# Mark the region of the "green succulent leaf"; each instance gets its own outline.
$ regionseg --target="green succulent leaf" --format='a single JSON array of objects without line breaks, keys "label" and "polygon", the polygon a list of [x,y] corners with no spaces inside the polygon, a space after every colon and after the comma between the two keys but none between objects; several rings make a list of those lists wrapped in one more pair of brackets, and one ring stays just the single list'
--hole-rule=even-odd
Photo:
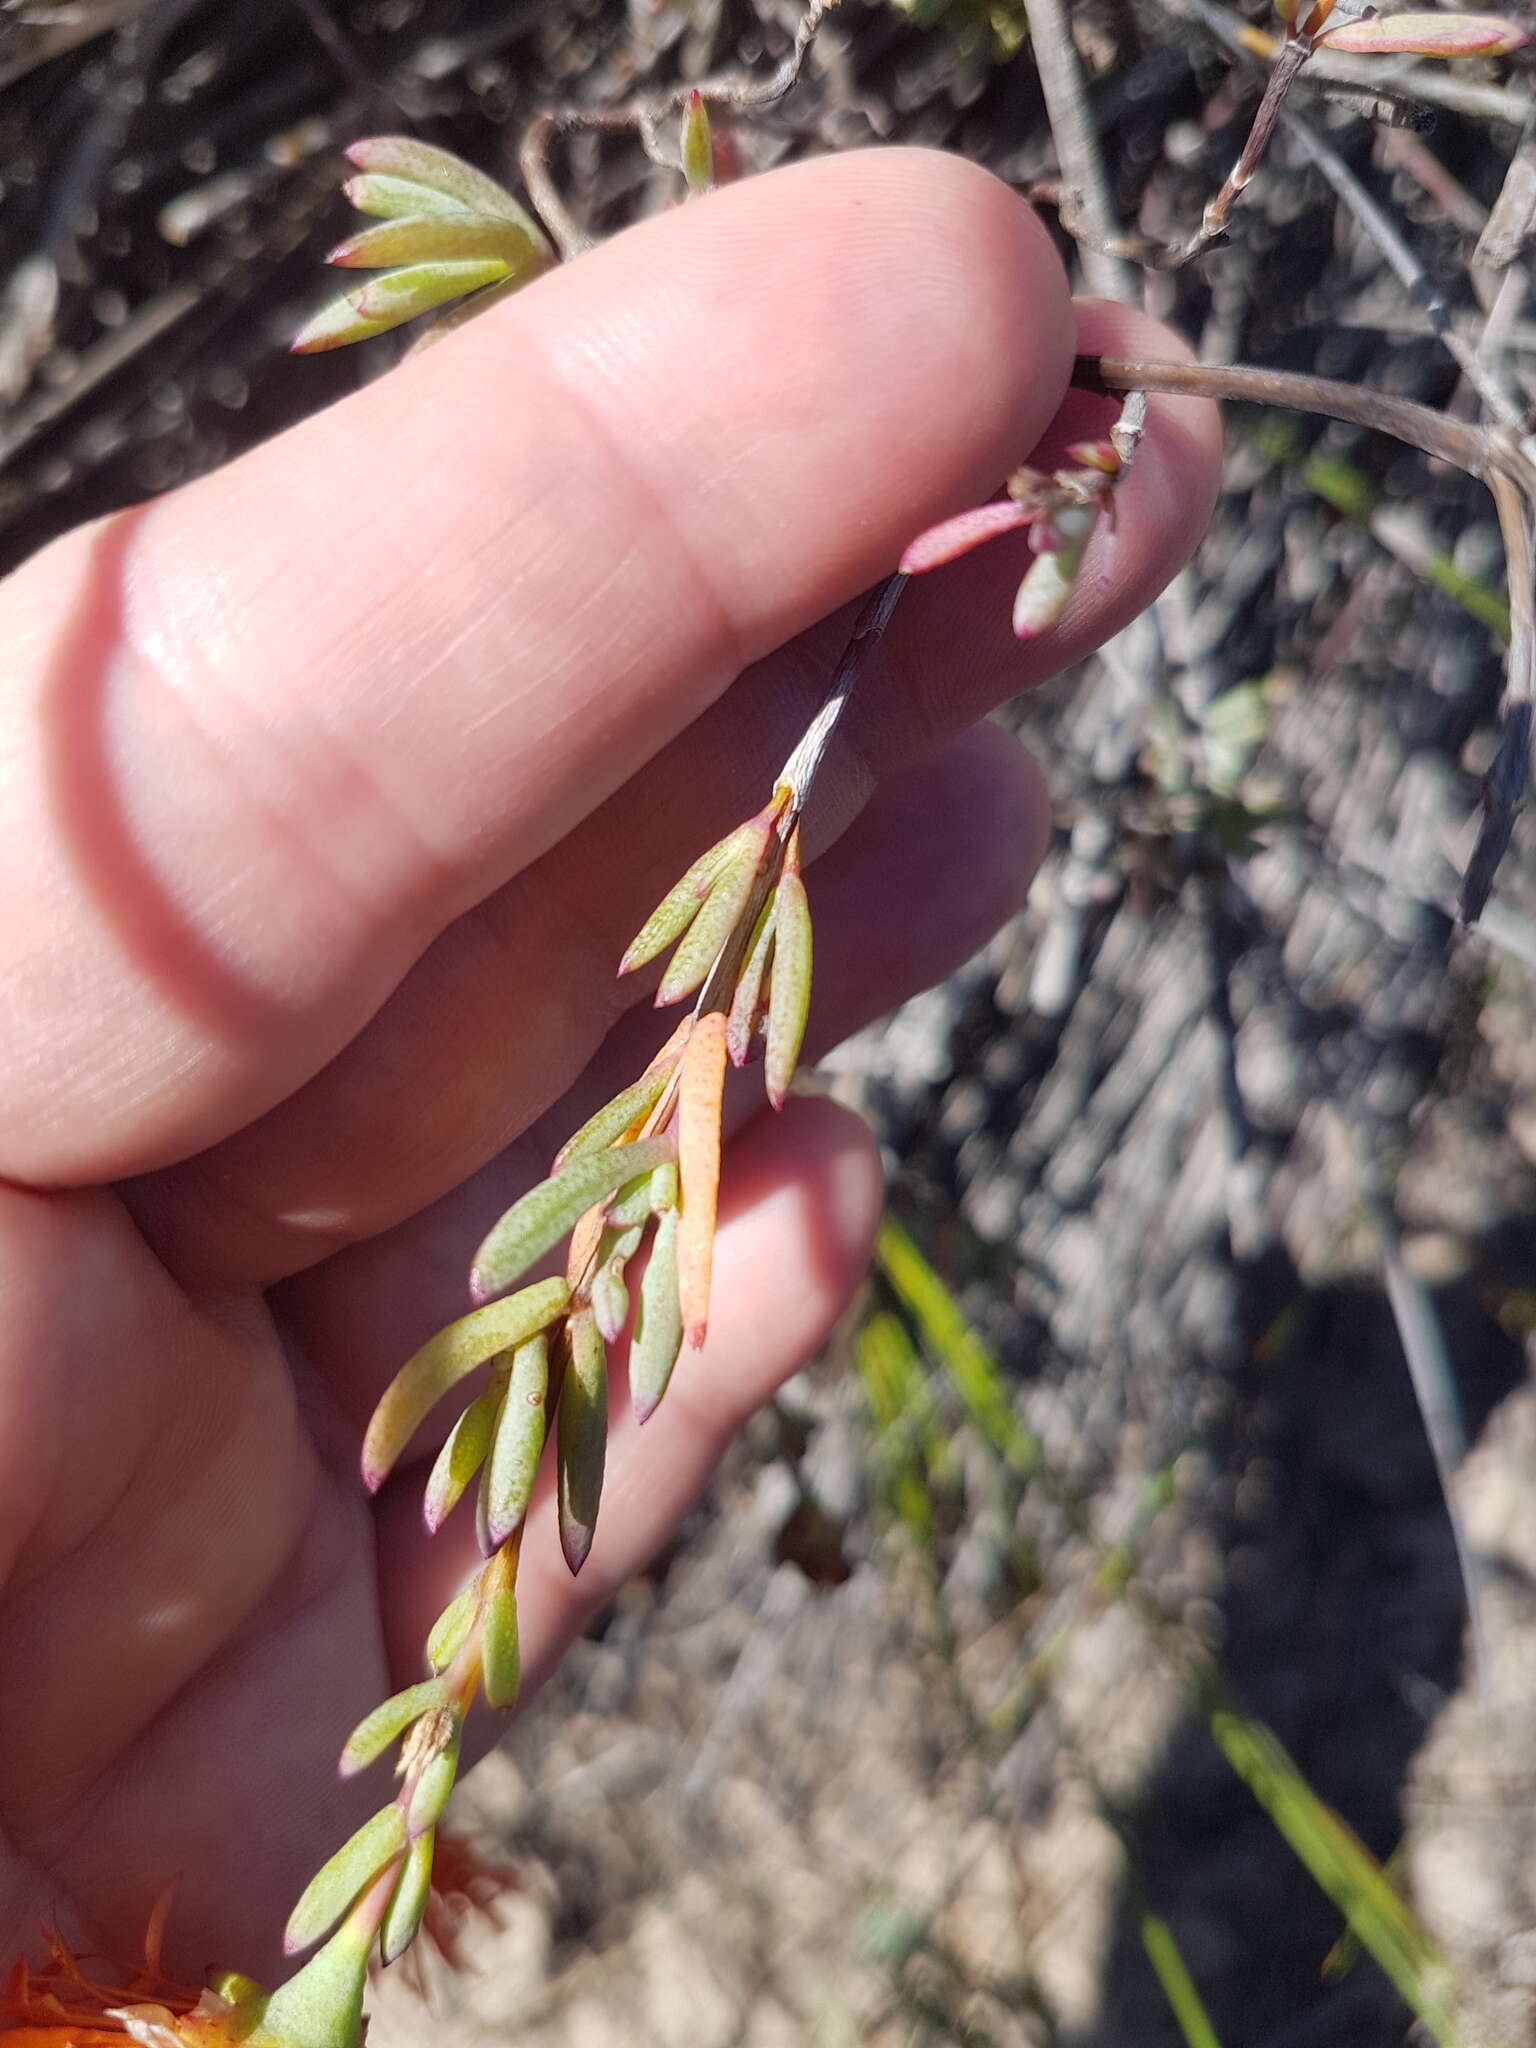
[{"label": "green succulent leaf", "polygon": [[770,982],[765,1059],[765,1082],[770,1101],[776,1109],[783,1107],[798,1059],[808,1019],[812,981],[812,928],[806,892],[798,872],[785,871],[777,886],[776,934]]},{"label": "green succulent leaf", "polygon": [[755,819],[735,829],[701,856],[667,894],[643,926],[620,961],[619,975],[630,973],[657,956],[689,927],[721,871],[746,847],[757,831]]},{"label": "green succulent leaf", "polygon": [[556,1157],[554,1170],[561,1171],[575,1160],[610,1147],[655,1107],[665,1092],[677,1063],[678,1053],[661,1056],[641,1077],[594,1114],[566,1143]]},{"label": "green succulent leaf", "polygon": [[482,1549],[488,1554],[500,1549],[520,1525],[527,1511],[545,1441],[547,1427],[548,1341],[542,1332],[514,1351],[511,1371],[497,1419],[493,1443],[481,1478],[480,1517]]},{"label": "green succulent leaf", "polygon": [[471,1271],[471,1292],[480,1301],[502,1293],[570,1231],[584,1213],[638,1175],[670,1161],[676,1152],[669,1138],[652,1138],[577,1158],[531,1190],[499,1219],[478,1249]]},{"label": "green succulent leaf", "polygon": [[419,1931],[429,1896],[436,1830],[428,1829],[412,1841],[380,1930],[380,1954],[384,1965],[392,1964],[410,1946]]},{"label": "green succulent leaf", "polygon": [[508,273],[530,272],[540,265],[543,256],[524,229],[503,219],[465,213],[442,213],[394,218],[350,236],[330,252],[326,261],[335,266],[367,269],[445,262],[494,260],[503,264]]},{"label": "green succulent leaf", "polygon": [[430,215],[459,219],[485,217],[459,201],[412,180],[384,173],[363,173],[346,181],[342,189],[356,210],[366,215],[388,219],[418,217]]},{"label": "green succulent leaf", "polygon": [[285,1953],[299,1953],[323,1937],[341,1920],[366,1888],[407,1845],[405,1815],[392,1803],[366,1822],[312,1879],[289,1918],[284,1937]]},{"label": "green succulent leaf", "polygon": [[690,191],[703,192],[711,189],[716,181],[710,118],[707,106],[700,93],[695,89],[689,95],[683,118],[681,140],[681,163]]},{"label": "green succulent leaf", "polygon": [[431,1408],[459,1380],[499,1352],[517,1347],[563,1312],[570,1294],[564,1279],[541,1280],[511,1296],[484,1304],[437,1333],[406,1363],[382,1397],[369,1424],[362,1451],[362,1473],[369,1490],[376,1491]]},{"label": "green succulent leaf", "polygon": [[638,1423],[645,1423],[661,1403],[681,1349],[683,1328],[677,1261],[679,1216],[674,1206],[660,1217],[646,1270],[641,1282],[628,1362],[628,1374],[633,1409]]},{"label": "green succulent leaf", "polygon": [[520,1654],[515,1589],[517,1556],[514,1544],[505,1545],[486,1566],[486,1586],[481,1610],[480,1639],[483,1690],[487,1705],[496,1710],[507,1710],[516,1702],[520,1684]]},{"label": "green succulent leaf", "polygon": [[425,1526],[430,1534],[436,1534],[485,1460],[492,1443],[507,1382],[505,1370],[498,1370],[491,1385],[464,1410],[439,1452],[425,1490],[423,1511]]},{"label": "green succulent leaf", "polygon": [[607,1377],[605,1345],[591,1310],[576,1311],[566,1324],[567,1351],[557,1411],[557,1486],[559,1526],[562,1549],[572,1574],[577,1574],[589,1553],[595,1529],[605,1465],[607,1425]]},{"label": "green succulent leaf", "polygon": [[471,1582],[444,1609],[430,1631],[425,1648],[426,1662],[436,1673],[447,1671],[465,1641],[474,1622],[479,1595],[477,1582]]},{"label": "green succulent leaf", "polygon": [[413,1841],[434,1827],[442,1815],[455,1782],[461,1743],[462,1727],[458,1718],[454,1717],[451,1730],[420,1770],[414,1781],[406,1807],[406,1823],[408,1832]]},{"label": "green succulent leaf", "polygon": [[454,299],[506,278],[508,265],[499,257],[460,261],[443,261],[410,265],[381,273],[320,311],[303,326],[290,345],[293,354],[317,353],[375,337]]},{"label": "green succulent leaf", "polygon": [[362,173],[395,178],[413,185],[465,211],[497,217],[515,223],[539,243],[545,244],[541,229],[513,195],[491,177],[451,153],[411,137],[383,136],[359,140],[346,150],[347,157]]},{"label": "green succulent leaf", "polygon": [[732,1064],[740,1068],[750,1055],[754,1034],[762,1012],[764,984],[773,950],[776,925],[777,895],[777,890],[762,907],[736,984],[727,1024],[727,1048]]},{"label": "green succulent leaf", "polygon": [[638,1249],[650,1216],[648,1211],[644,1221],[606,1229],[599,1246],[597,1270],[591,1288],[591,1303],[601,1335],[607,1343],[616,1343],[621,1336],[629,1315],[629,1293],[624,1274],[628,1263]]},{"label": "green succulent leaf", "polygon": [[700,986],[749,904],[772,829],[766,817],[744,828],[740,845],[722,867],[705,900],[680,941],[664,973],[655,998],[658,1008],[679,1000]]}]

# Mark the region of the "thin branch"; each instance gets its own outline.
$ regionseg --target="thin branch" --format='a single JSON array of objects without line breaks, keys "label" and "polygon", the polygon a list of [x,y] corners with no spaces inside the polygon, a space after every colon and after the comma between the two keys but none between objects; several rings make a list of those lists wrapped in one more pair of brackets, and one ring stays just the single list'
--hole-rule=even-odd
[{"label": "thin branch", "polygon": [[872,654],[883,637],[909,579],[898,572],[878,587],[861,611],[822,704],[777,779],[792,792],[791,811],[795,817],[803,811],[835,731]]},{"label": "thin branch", "polygon": [[[1528,97],[1508,89],[1467,80],[1444,68],[1420,63],[1392,68],[1381,59],[1353,57],[1329,50],[1326,44],[1315,53],[1306,70],[1310,82],[1341,85],[1368,100],[1431,104],[1472,118],[1523,127],[1532,108]],[[1179,20],[1196,20],[1231,52],[1273,61],[1283,47],[1280,39],[1253,28],[1211,0],[1161,0],[1164,7]]]},{"label": "thin branch", "polygon": [[1463,924],[1474,924],[1487,900],[1526,789],[1536,689],[1536,553],[1530,528],[1536,500],[1536,466],[1509,429],[1467,425],[1410,401],[1328,379],[1252,368],[1078,357],[1073,383],[1105,392],[1142,390],[1248,401],[1312,412],[1386,434],[1455,465],[1486,484],[1494,498],[1505,546],[1511,613],[1511,637],[1502,735],[1483,787],[1483,820],[1462,887],[1459,910]]},{"label": "thin branch", "polygon": [[1082,272],[1091,292],[1126,303],[1135,303],[1134,279],[1129,265],[1104,246],[1118,233],[1108,182],[1086,99],[1080,67],[1064,0],[1028,0],[1030,44],[1041,86],[1062,178],[1075,200],[1077,213],[1089,232],[1081,245]]},{"label": "thin branch", "polygon": [[1394,437],[1483,481],[1496,461],[1512,461],[1536,489],[1536,470],[1515,452],[1498,447],[1486,429],[1450,419],[1430,407],[1341,381],[1250,366],[1229,366],[1078,356],[1071,381],[1079,387],[1111,394],[1143,388],[1155,392],[1260,404],[1312,412]]},{"label": "thin branch", "polygon": [[1482,786],[1482,822],[1465,873],[1457,909],[1463,924],[1474,924],[1487,900],[1499,865],[1510,844],[1515,818],[1528,784],[1533,707],[1536,702],[1536,613],[1530,504],[1509,477],[1495,470],[1488,480],[1495,502],[1506,553],[1511,625],[1503,732]]},{"label": "thin branch", "polygon": [[1521,415],[1490,370],[1453,327],[1448,303],[1391,218],[1366,189],[1335,150],[1293,109],[1284,114],[1286,128],[1344,203],[1405,288],[1422,308],[1434,333],[1492,416],[1505,426],[1518,427]]},{"label": "thin branch", "polygon": [[784,98],[797,83],[819,31],[838,0],[810,0],[798,24],[790,52],[766,79],[756,80],[731,73],[639,95],[619,106],[598,107],[573,104],[541,110],[529,123],[519,147],[520,170],[530,198],[564,258],[569,259],[591,245],[591,239],[567,208],[549,166],[549,151],[554,139],[584,132],[636,132],[651,159],[670,164],[660,140],[663,123],[680,115],[695,92],[708,104],[736,111],[760,110]]},{"label": "thin branch", "polygon": [[1467,1442],[1456,1380],[1432,1294],[1405,1264],[1396,1219],[1364,1140],[1354,1131],[1350,1134],[1360,1176],[1362,1198],[1380,1245],[1385,1288],[1433,1462],[1452,1537],[1468,1616],[1474,1680],[1485,1704],[1488,1696],[1489,1654],[1482,1613],[1480,1560],[1470,1546],[1453,1494],[1455,1475],[1466,1454]]}]

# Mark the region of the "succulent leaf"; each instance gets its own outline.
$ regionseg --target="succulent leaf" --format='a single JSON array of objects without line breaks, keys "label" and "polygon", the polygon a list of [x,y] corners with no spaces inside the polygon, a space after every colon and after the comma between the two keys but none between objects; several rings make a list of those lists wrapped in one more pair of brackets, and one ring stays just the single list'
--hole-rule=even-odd
[{"label": "succulent leaf", "polygon": [[504,219],[464,213],[444,212],[390,219],[348,237],[328,254],[326,261],[335,266],[367,269],[455,261],[497,260],[512,274],[535,269],[543,258],[524,229]]},{"label": "succulent leaf", "polygon": [[1533,34],[1517,22],[1493,13],[1423,13],[1383,14],[1326,27],[1317,38],[1319,47],[1332,51],[1366,55],[1403,53],[1446,59],[1504,55],[1530,45]]},{"label": "succulent leaf", "polygon": [[808,1018],[811,995],[813,950],[811,921],[805,888],[798,872],[787,868],[777,886],[777,930],[770,983],[765,1058],[765,1084],[772,1107],[782,1109],[798,1060]]},{"label": "succulent leaf", "polygon": [[541,244],[545,239],[533,218],[500,183],[452,153],[407,136],[380,136],[354,142],[345,153],[363,174],[379,174],[407,181],[469,212],[489,215],[511,221]]},{"label": "succulent leaf", "polygon": [[587,1211],[641,1173],[646,1173],[674,1158],[675,1148],[670,1138],[652,1138],[575,1159],[527,1193],[498,1220],[477,1250],[469,1281],[474,1298],[483,1302],[514,1284],[533,1263],[556,1245]]},{"label": "succulent leaf", "polygon": [[434,1827],[442,1815],[456,1779],[463,1725],[459,1718],[444,1712],[430,1723],[422,1722],[417,1728],[439,1725],[441,1734],[430,1755],[415,1774],[406,1806],[406,1825],[412,1841]]},{"label": "succulent leaf", "polygon": [[682,1315],[690,1344],[696,1347],[703,1343],[707,1323],[720,1168],[722,1103],[726,1066],[726,1017],[718,1011],[698,1017],[683,1063],[679,1091],[678,1157],[681,1192],[678,1263]]},{"label": "succulent leaf", "polygon": [[425,1489],[423,1511],[425,1525],[429,1534],[436,1534],[485,1460],[492,1442],[506,1386],[505,1371],[498,1371],[491,1385],[464,1410],[440,1450]]},{"label": "succulent leaf", "polygon": [[690,192],[708,192],[716,182],[710,118],[707,106],[700,92],[696,89],[689,93],[683,117],[681,141],[681,164]]},{"label": "succulent leaf", "polygon": [[623,956],[618,971],[620,976],[630,973],[657,956],[689,927],[723,867],[735,857],[753,830],[754,820],[733,830],[697,859],[651,914]]},{"label": "succulent leaf", "polygon": [[433,215],[459,219],[484,217],[466,208],[462,203],[416,181],[384,173],[362,173],[344,182],[343,190],[355,209],[366,215],[388,219]]},{"label": "succulent leaf", "polygon": [[637,1421],[643,1425],[660,1405],[682,1347],[683,1327],[677,1259],[679,1214],[675,1206],[661,1215],[640,1289],[628,1362],[628,1371],[632,1405]]},{"label": "succulent leaf", "polygon": [[1071,595],[1098,513],[1093,506],[1070,506],[1052,514],[1049,527],[1040,529],[1035,537],[1039,552],[1019,587],[1013,611],[1013,630],[1018,638],[1029,641],[1058,620]]},{"label": "succulent leaf", "polygon": [[666,1090],[680,1054],[670,1051],[658,1057],[641,1077],[594,1114],[563,1146],[554,1161],[554,1171],[561,1171],[576,1159],[611,1146],[650,1113]]},{"label": "succulent leaf", "polygon": [[522,1522],[530,1499],[547,1430],[548,1340],[542,1332],[517,1348],[497,1420],[493,1441],[482,1479],[481,1506],[482,1545],[488,1552],[499,1550]]},{"label": "succulent leaf", "polygon": [[405,1859],[380,1930],[380,1956],[385,1965],[392,1963],[409,1947],[419,1931],[430,1894],[435,1830],[429,1829],[415,1836]]},{"label": "succulent leaf", "polygon": [[294,1955],[321,1939],[340,1921],[380,1872],[405,1850],[407,1842],[405,1817],[398,1806],[393,1803],[374,1815],[335,1853],[309,1883],[289,1918],[284,1937],[284,1951]]},{"label": "succulent leaf", "polygon": [[289,347],[296,354],[318,353],[377,336],[447,302],[506,278],[508,265],[498,257],[460,261],[439,261],[384,271],[321,310],[302,327]]},{"label": "succulent leaf", "polygon": [[474,1621],[478,1597],[477,1582],[471,1582],[444,1609],[430,1631],[425,1648],[426,1661],[435,1672],[442,1673],[448,1669],[467,1637]]},{"label": "succulent leaf", "polygon": [[566,1354],[557,1411],[557,1488],[559,1525],[562,1550],[573,1576],[579,1572],[589,1553],[595,1529],[605,1464],[607,1427],[607,1379],[605,1346],[591,1309],[573,1312],[566,1323]]},{"label": "succulent leaf", "polygon": [[922,574],[951,562],[980,545],[1000,535],[1028,525],[1038,516],[1038,510],[1009,499],[969,509],[928,529],[911,542],[900,559],[900,572],[907,575]]},{"label": "succulent leaf", "polygon": [[483,1692],[488,1705],[495,1710],[506,1710],[515,1704],[520,1686],[520,1654],[515,1589],[517,1554],[515,1543],[509,1543],[496,1553],[485,1569],[485,1590],[481,1608],[480,1641]]},{"label": "succulent leaf", "polygon": [[363,1478],[371,1491],[376,1491],[431,1408],[459,1380],[499,1352],[521,1344],[563,1311],[570,1293],[563,1279],[547,1279],[476,1309],[440,1331],[405,1364],[381,1399],[369,1424],[362,1451]]},{"label": "succulent leaf", "polygon": [[727,1023],[727,1048],[732,1065],[739,1068],[745,1064],[750,1055],[755,1033],[762,1014],[765,981],[773,950],[777,896],[776,891],[762,907],[736,985]]},{"label": "succulent leaf", "polygon": [[742,828],[737,849],[726,859],[699,910],[680,939],[654,997],[657,1007],[663,1007],[693,992],[704,981],[716,959],[749,906],[772,831],[772,819],[766,813]]}]

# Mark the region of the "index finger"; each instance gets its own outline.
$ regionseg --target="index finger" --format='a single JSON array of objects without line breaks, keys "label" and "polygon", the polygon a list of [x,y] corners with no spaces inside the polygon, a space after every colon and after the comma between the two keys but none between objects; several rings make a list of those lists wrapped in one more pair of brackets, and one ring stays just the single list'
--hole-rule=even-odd
[{"label": "index finger", "polygon": [[1054,413],[1074,347],[1066,283],[1042,229],[1006,187],[955,158],[884,151],[799,166],[646,225],[558,272],[364,393],[188,490],[64,540],[21,572],[0,601],[0,641],[16,650],[0,716],[0,757],[11,763],[0,855],[19,884],[0,947],[0,1063],[11,1097],[0,1130],[0,1174],[51,1185],[141,1172],[200,1149],[278,1101],[346,1044],[438,932],[545,850],[710,703],[741,669],[869,583],[927,519],[986,488]]}]

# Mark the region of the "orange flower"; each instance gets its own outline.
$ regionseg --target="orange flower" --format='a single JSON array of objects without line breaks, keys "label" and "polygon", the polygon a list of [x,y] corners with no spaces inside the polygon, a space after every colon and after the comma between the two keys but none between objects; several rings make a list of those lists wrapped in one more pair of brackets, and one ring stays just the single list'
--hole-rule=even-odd
[{"label": "orange flower", "polygon": [[105,1983],[89,1973],[56,1928],[42,1929],[48,1959],[34,1971],[24,1960],[15,1964],[0,1994],[0,2048],[120,2048],[133,2031],[124,2009],[137,2007],[153,2012],[161,2025],[177,2030],[164,2038],[211,2045],[239,2038],[223,2027],[210,2032],[208,2023],[235,2010],[228,1999],[216,1996],[217,2014],[211,2009],[216,1997],[167,1977],[160,1962],[163,1932],[170,1894],[165,1895],[150,1918],[142,1963],[133,1971],[103,1970],[118,1981]]},{"label": "orange flower", "polygon": [[[268,1995],[251,1980],[235,1972],[217,1974],[209,1988],[192,1987],[167,1976],[162,1963],[163,1934],[171,1897],[168,1891],[151,1914],[141,1964],[131,1969],[102,1962],[102,1972],[114,1982],[99,1982],[56,1929],[42,1928],[47,1960],[36,1969],[19,1960],[0,1986],[0,2048],[124,2048],[129,2039],[147,2048],[236,2048],[243,2043],[266,2048],[289,2039],[284,2025],[266,2026]],[[458,1962],[457,1945],[466,1917],[476,1913],[495,1919],[497,1902],[518,1881],[461,1838],[441,1835],[424,1925],[429,1941],[451,1968]]]}]

